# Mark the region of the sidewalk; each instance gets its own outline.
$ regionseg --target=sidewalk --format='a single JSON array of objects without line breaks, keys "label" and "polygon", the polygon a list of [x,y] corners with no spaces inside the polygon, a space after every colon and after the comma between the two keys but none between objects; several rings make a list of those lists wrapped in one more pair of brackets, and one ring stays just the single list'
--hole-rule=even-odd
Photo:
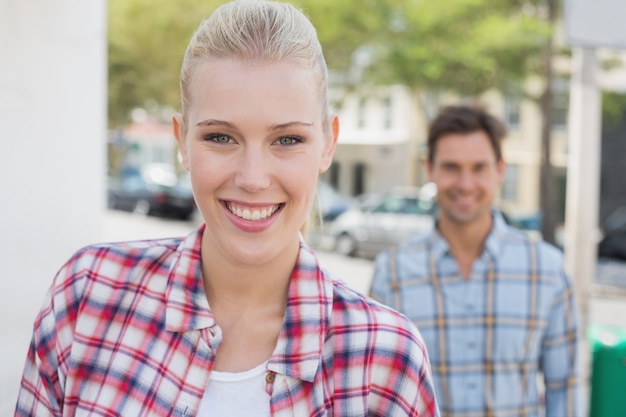
[{"label": "sidewalk", "polygon": [[587,314],[587,326],[593,326],[597,325],[612,326],[626,328],[626,262],[619,260],[604,258],[599,258],[597,262],[596,277],[590,289],[590,295]]},{"label": "sidewalk", "polygon": [[626,295],[616,292],[612,295],[606,293],[596,294],[592,295],[589,302],[588,323],[589,326],[598,325],[617,326],[616,327],[626,328]]}]

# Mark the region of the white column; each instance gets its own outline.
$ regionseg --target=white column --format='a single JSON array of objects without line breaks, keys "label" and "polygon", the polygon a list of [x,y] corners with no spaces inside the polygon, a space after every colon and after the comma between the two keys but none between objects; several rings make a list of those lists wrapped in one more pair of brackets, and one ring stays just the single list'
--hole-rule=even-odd
[{"label": "white column", "polygon": [[[572,71],[570,94],[570,107],[568,133],[569,139],[565,227],[565,248],[566,268],[573,278],[580,308],[582,345],[581,354],[583,377],[586,382],[589,375],[591,358],[586,337],[589,313],[589,304],[593,282],[596,271],[597,245],[599,236],[598,217],[600,173],[601,123],[601,94],[597,84],[598,63],[594,48],[573,48]],[[587,402],[589,385],[585,384],[583,399]]]},{"label": "white column", "polygon": [[0,128],[2,161],[0,165],[0,255],[2,274],[0,283],[0,415],[11,415],[34,320],[45,293],[59,267],[80,246],[99,240],[105,198],[106,100],[106,0],[0,0]]}]

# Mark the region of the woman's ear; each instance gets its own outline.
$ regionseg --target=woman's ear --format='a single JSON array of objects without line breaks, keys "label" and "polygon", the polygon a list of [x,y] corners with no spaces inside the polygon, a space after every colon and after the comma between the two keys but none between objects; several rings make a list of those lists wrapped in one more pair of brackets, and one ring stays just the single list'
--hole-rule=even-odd
[{"label": "woman's ear", "polygon": [[330,167],[337,143],[340,128],[339,125],[339,120],[337,115],[332,115],[330,126],[330,134],[327,139],[320,164],[320,168],[319,172],[322,173],[326,171]]},{"label": "woman's ear", "polygon": [[186,143],[184,129],[184,123],[182,114],[178,113],[175,113],[172,120],[173,128],[173,133],[175,137],[178,144],[179,150],[181,157],[183,167],[189,172],[189,164]]}]

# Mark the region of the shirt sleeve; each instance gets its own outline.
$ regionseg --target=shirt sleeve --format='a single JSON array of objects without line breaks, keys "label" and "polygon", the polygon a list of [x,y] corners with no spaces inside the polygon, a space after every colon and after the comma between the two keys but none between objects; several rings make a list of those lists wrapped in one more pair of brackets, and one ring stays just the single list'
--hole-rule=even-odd
[{"label": "shirt sleeve", "polygon": [[579,385],[580,383],[578,356],[579,352],[579,333],[577,311],[571,282],[563,271],[561,276],[564,287],[555,300],[550,315],[547,330],[543,340],[541,364],[544,375],[546,389],[545,393],[546,415],[551,416],[577,417],[581,416]]},{"label": "shirt sleeve", "polygon": [[77,307],[79,300],[79,293],[72,269],[74,269],[70,260],[59,272],[51,288],[46,295],[41,309],[35,320],[33,332],[27,356],[19,389],[15,411],[15,417],[62,417],[65,380],[65,376],[67,372],[66,361],[69,357]]},{"label": "shirt sleeve", "polygon": [[[409,321],[400,320],[401,326],[396,331],[395,338],[383,330],[377,337],[384,337],[386,341],[395,340],[393,348],[374,358],[372,377],[370,408],[367,415],[371,417],[395,416],[428,417],[439,417],[439,412],[433,386],[432,375],[427,352],[417,328]],[[379,340],[379,345],[384,347],[389,345]]]}]

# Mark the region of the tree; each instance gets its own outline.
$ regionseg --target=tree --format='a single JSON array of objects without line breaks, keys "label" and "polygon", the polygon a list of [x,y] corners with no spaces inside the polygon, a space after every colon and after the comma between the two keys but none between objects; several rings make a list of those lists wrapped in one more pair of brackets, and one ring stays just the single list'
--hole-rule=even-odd
[{"label": "tree", "polygon": [[333,71],[345,72],[349,71],[352,64],[354,53],[364,46],[372,44],[388,30],[388,23],[394,2],[389,0],[293,0],[294,4],[302,9],[316,27],[328,66]]},{"label": "tree", "polygon": [[109,125],[113,127],[126,123],[131,110],[136,107],[175,108],[179,107],[179,74],[185,47],[203,17],[207,16],[222,1],[212,0],[200,2],[193,0],[166,1],[162,0],[108,0],[108,37],[109,73],[108,96]]},{"label": "tree", "polygon": [[[375,57],[366,74],[372,84],[401,83],[413,89],[417,101],[426,115],[430,116],[428,107],[424,102],[424,94],[438,91],[453,92],[465,97],[476,97],[490,89],[504,90],[507,86],[519,84],[530,76],[538,76],[544,80],[543,93],[533,98],[540,106],[543,117],[541,132],[540,205],[543,216],[542,231],[547,241],[554,242],[555,221],[552,165],[550,159],[553,96],[552,89],[552,65],[555,54],[553,34],[558,16],[557,0],[470,0],[426,1],[372,0],[360,8],[352,8],[343,2],[343,11],[337,14],[326,13],[320,32],[332,27],[331,35],[323,38],[325,51],[332,58],[342,60],[340,66],[346,66],[347,46],[355,47],[352,42],[344,43],[336,28],[365,35],[361,38]],[[352,9],[355,17],[368,21],[367,27],[376,31],[375,35],[363,29],[363,25],[353,25],[350,19],[344,19],[345,12]],[[332,65],[337,61],[328,61]]]},{"label": "tree", "polygon": [[[542,115],[541,140],[541,147],[542,151],[539,186],[540,186],[540,204],[542,216],[541,230],[543,239],[552,244],[556,244],[555,233],[555,229],[556,225],[554,207],[554,178],[551,159],[551,144],[552,146],[551,134],[553,122],[553,78],[554,38],[551,36],[546,39],[543,49],[543,72],[544,88],[540,100],[540,106]],[[546,16],[547,22],[552,26],[556,25],[556,21],[558,13],[558,5],[556,0],[545,0]]]},{"label": "tree", "polygon": [[302,6],[317,26],[329,65],[333,69],[346,70],[350,65],[354,52],[365,46],[372,52],[374,60],[369,71],[369,81],[375,84],[398,82],[417,89],[442,89],[472,96],[501,85],[506,81],[519,80],[540,69],[540,52],[543,44],[550,34],[551,27],[511,0],[456,0],[443,2],[433,1],[370,0],[337,2],[330,0],[301,0],[297,3]]},{"label": "tree", "polygon": [[[549,149],[550,136],[551,76],[551,65],[545,66],[553,54],[552,33],[557,14],[556,0],[319,0],[293,0],[294,4],[302,8],[315,25],[330,69],[335,73],[344,74],[344,86],[351,87],[397,83],[404,84],[413,90],[426,115],[429,109],[424,104],[424,93],[441,91],[454,92],[465,97],[475,97],[492,88],[501,89],[510,83],[523,80],[532,75],[547,77],[544,94],[536,99],[543,107],[545,115],[542,133],[543,151],[541,197],[545,233],[549,241],[555,227],[552,223],[551,192],[542,187],[552,182]],[[179,107],[178,75],[185,46],[201,19],[224,1],[212,0],[201,2],[190,0],[167,2],[163,0],[109,0],[109,119],[112,126],[126,122],[130,109],[155,103],[155,107]]]},{"label": "tree", "polygon": [[[348,71],[354,64],[355,51],[368,50],[375,59],[368,71],[368,80],[373,83],[399,82],[418,89],[445,89],[467,95],[475,95],[499,84],[506,79],[519,79],[538,66],[532,59],[537,56],[537,47],[547,35],[547,29],[527,14],[515,10],[516,0],[458,0],[442,2],[433,1],[375,0],[293,0],[295,4],[305,11],[317,28],[329,67],[335,71]],[[203,2],[188,0],[169,2],[162,0],[109,0],[109,95],[111,120],[124,120],[129,110],[136,106],[142,106],[149,100],[163,105],[176,106],[178,101],[178,75],[184,47],[201,19],[224,1],[215,0]]]}]

